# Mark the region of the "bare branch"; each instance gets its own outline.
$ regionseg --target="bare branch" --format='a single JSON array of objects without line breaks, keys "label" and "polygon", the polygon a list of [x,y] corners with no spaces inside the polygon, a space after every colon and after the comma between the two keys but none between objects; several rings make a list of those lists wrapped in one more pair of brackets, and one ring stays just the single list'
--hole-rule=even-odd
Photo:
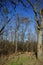
[{"label": "bare branch", "polygon": [[5,25],[1,28],[0,32],[0,36],[3,32],[5,31],[3,31],[7,24],[11,21],[12,17],[4,24]]},{"label": "bare branch", "polygon": [[15,4],[14,10],[16,7],[16,2],[15,2],[12,0],[11,1],[11,2],[14,6]]}]

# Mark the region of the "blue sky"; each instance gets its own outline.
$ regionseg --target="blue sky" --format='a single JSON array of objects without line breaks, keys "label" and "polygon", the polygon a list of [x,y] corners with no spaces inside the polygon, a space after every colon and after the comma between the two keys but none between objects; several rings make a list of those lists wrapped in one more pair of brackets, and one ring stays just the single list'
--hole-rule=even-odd
[{"label": "blue sky", "polygon": [[[2,2],[3,7],[0,9],[0,22],[1,22],[1,18],[3,20],[3,16],[1,14],[3,12],[3,8],[6,8],[7,7],[9,12],[9,14],[7,15],[8,16],[8,20],[12,16],[14,17],[12,18],[11,23],[8,24],[6,27],[6,28],[9,28],[10,25],[12,25],[14,27],[14,19],[16,14],[19,13],[21,17],[24,17],[25,16],[25,17],[28,17],[29,19],[31,19],[31,24],[30,24],[30,27],[32,29],[33,34],[35,34],[34,25],[35,25],[35,20],[34,20],[34,13],[31,7],[30,4],[27,3],[26,0],[22,0],[24,3],[26,3],[26,4],[28,8],[24,8],[23,5],[20,3],[16,6],[16,9],[14,10],[13,6],[14,7],[14,5],[11,4],[9,1],[9,0],[6,0]],[[38,8],[40,10],[41,8],[43,8],[43,0],[42,1],[40,7]],[[31,0],[31,2],[34,4],[35,0]],[[0,25],[0,28],[3,27]],[[16,2],[17,0],[14,1]],[[4,5],[4,4],[6,4]],[[4,23],[6,23],[4,22]],[[6,2],[5,1],[6,1]],[[13,15],[14,15],[14,16]],[[3,23],[3,22],[2,22]],[[3,25],[3,24],[2,24]]]}]

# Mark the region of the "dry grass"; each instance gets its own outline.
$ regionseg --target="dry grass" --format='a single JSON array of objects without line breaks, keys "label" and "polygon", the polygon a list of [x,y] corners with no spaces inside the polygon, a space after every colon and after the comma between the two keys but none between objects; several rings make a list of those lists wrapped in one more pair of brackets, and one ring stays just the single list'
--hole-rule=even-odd
[{"label": "dry grass", "polygon": [[36,58],[34,54],[35,53],[29,52],[30,53],[26,52],[22,54],[21,53],[20,51],[19,53],[10,55],[8,56],[4,56],[3,58],[3,55],[0,59],[0,65],[43,65],[43,60],[41,61],[37,59]]}]

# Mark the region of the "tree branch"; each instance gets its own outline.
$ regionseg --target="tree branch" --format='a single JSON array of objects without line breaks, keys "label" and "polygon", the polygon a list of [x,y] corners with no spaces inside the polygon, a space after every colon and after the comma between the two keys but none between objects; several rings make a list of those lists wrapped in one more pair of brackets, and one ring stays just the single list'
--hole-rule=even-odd
[{"label": "tree branch", "polygon": [[3,32],[5,31],[3,31],[7,24],[11,21],[12,17],[4,24],[5,25],[1,28],[0,32],[0,36]]},{"label": "tree branch", "polygon": [[[35,15],[36,21],[38,25],[39,28],[39,22],[37,17],[37,13],[31,1],[30,0],[26,0],[31,6]],[[25,3],[21,0],[20,1],[23,5],[24,7],[29,8],[25,5],[27,4],[23,4]]]}]

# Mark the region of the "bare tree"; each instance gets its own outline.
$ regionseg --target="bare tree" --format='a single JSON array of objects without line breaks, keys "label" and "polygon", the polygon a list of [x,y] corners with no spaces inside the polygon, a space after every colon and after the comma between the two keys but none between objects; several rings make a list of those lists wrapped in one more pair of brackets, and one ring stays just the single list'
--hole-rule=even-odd
[{"label": "bare tree", "polygon": [[20,18],[18,13],[16,16],[15,23],[16,27],[15,25],[15,42],[16,40],[15,45],[15,52],[17,52],[17,48],[18,38],[18,31],[20,24]]},{"label": "bare tree", "polygon": [[27,17],[23,17],[25,18],[22,18],[21,22],[22,22],[20,29],[21,30],[20,35],[20,40],[22,43],[23,47],[23,51],[24,51],[24,47],[25,43],[24,45],[25,41],[25,35],[30,21]]},{"label": "bare tree", "polygon": [[[37,21],[37,27],[39,32],[38,39],[40,34],[41,37],[41,33],[40,28],[41,30],[38,18],[38,13],[40,12],[37,12],[38,8],[37,10],[35,5],[34,7],[34,3],[33,5],[31,0],[27,0],[25,1],[29,3],[27,4],[31,4],[29,5],[31,6],[33,11],[35,15],[36,23]],[[16,6],[20,3],[26,8],[30,8],[25,4],[27,3],[23,2],[23,0],[17,0],[17,2],[13,0],[10,0],[10,1],[14,6],[13,5],[15,11]],[[8,20],[7,21],[4,25],[4,27],[3,25],[0,31],[0,35],[1,35],[3,31],[6,26],[10,21],[12,18],[12,17]],[[2,3],[1,2],[3,1],[0,0],[0,8],[3,7]],[[37,1],[37,3],[41,1],[37,0],[35,0],[36,3]],[[3,11],[6,12],[7,8],[6,10]],[[17,27],[16,31],[17,31],[18,27]],[[40,11],[40,10],[39,9],[39,11]],[[16,34],[17,34],[18,33],[16,33]],[[40,43],[41,43],[41,42],[40,41]],[[40,55],[39,54],[39,56],[40,56]]]}]

